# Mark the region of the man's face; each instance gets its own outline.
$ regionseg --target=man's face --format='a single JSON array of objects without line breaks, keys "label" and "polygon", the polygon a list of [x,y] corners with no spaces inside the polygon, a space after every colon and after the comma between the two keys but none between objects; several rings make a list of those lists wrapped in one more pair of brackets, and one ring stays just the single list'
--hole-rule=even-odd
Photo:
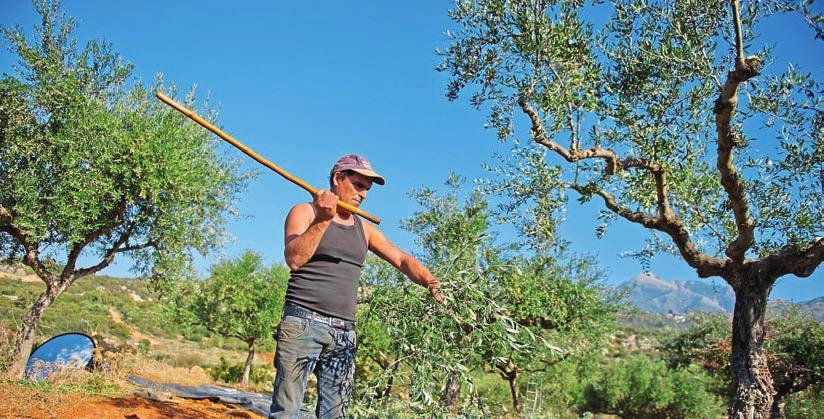
[{"label": "man's face", "polygon": [[353,172],[348,175],[344,175],[341,173],[336,174],[335,179],[336,179],[335,192],[339,197],[341,201],[348,203],[354,206],[359,207],[366,198],[369,190],[372,186],[373,182],[371,178],[357,173]]}]

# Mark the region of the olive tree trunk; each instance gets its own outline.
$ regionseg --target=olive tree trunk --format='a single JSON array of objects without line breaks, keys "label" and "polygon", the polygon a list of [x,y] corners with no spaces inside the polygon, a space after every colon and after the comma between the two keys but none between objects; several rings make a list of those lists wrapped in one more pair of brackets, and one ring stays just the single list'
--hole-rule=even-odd
[{"label": "olive tree trunk", "polygon": [[517,386],[517,371],[514,370],[506,376],[507,381],[508,381],[512,399],[513,408],[516,413],[520,414],[522,411],[520,400],[520,395],[519,390]]},{"label": "olive tree trunk", "polygon": [[41,293],[32,305],[28,313],[23,317],[22,322],[17,332],[14,347],[11,356],[11,363],[6,372],[7,377],[11,379],[23,379],[27,362],[33,348],[36,335],[36,329],[45,311],[69,285],[73,281],[68,281],[63,285],[57,285],[54,281],[46,284],[46,290]]},{"label": "olive tree trunk", "polygon": [[247,341],[248,349],[243,375],[241,381],[241,386],[247,387],[249,384],[250,373],[255,354],[254,344],[256,340],[252,339]]},{"label": "olive tree trunk", "polygon": [[729,412],[730,419],[769,419],[772,410],[774,390],[772,377],[768,367],[767,358],[763,348],[765,333],[764,321],[768,297],[774,281],[760,276],[756,273],[745,279],[741,274],[730,283],[739,285],[733,286],[736,298],[733,319],[732,348],[730,361],[734,379],[735,391]]}]

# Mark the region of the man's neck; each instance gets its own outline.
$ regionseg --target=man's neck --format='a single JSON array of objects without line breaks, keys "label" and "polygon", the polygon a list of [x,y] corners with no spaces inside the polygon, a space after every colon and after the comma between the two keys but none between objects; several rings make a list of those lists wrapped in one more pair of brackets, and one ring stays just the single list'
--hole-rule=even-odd
[{"label": "man's neck", "polygon": [[334,221],[340,224],[344,224],[348,225],[353,223],[354,219],[352,213],[345,211],[344,211],[339,208],[337,213],[334,219]]}]

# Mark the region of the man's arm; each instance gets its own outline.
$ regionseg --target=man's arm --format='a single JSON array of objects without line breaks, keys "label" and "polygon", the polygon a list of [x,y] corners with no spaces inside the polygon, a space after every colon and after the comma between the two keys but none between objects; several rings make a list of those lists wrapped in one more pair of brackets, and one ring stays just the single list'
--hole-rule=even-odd
[{"label": "man's arm", "polygon": [[378,228],[370,224],[364,223],[368,244],[369,250],[388,262],[415,283],[427,288],[432,296],[437,302],[443,302],[443,297],[438,290],[440,286],[439,282],[423,264],[411,255],[403,251],[387,239]]},{"label": "man's arm", "polygon": [[308,262],[314,254],[321,239],[336,213],[337,196],[331,192],[320,190],[316,196],[312,204],[298,204],[291,209],[286,219],[284,228],[285,240],[284,258],[287,265],[293,271],[298,269]]}]

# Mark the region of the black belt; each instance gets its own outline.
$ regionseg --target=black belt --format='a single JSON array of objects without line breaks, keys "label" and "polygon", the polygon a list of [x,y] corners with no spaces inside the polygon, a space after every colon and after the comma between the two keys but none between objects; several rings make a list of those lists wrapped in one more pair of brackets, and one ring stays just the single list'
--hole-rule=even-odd
[{"label": "black belt", "polygon": [[342,329],[346,331],[355,330],[355,322],[341,319],[340,318],[323,316],[312,311],[293,305],[287,305],[284,309],[284,316],[293,316],[311,320],[326,324],[332,327]]}]

